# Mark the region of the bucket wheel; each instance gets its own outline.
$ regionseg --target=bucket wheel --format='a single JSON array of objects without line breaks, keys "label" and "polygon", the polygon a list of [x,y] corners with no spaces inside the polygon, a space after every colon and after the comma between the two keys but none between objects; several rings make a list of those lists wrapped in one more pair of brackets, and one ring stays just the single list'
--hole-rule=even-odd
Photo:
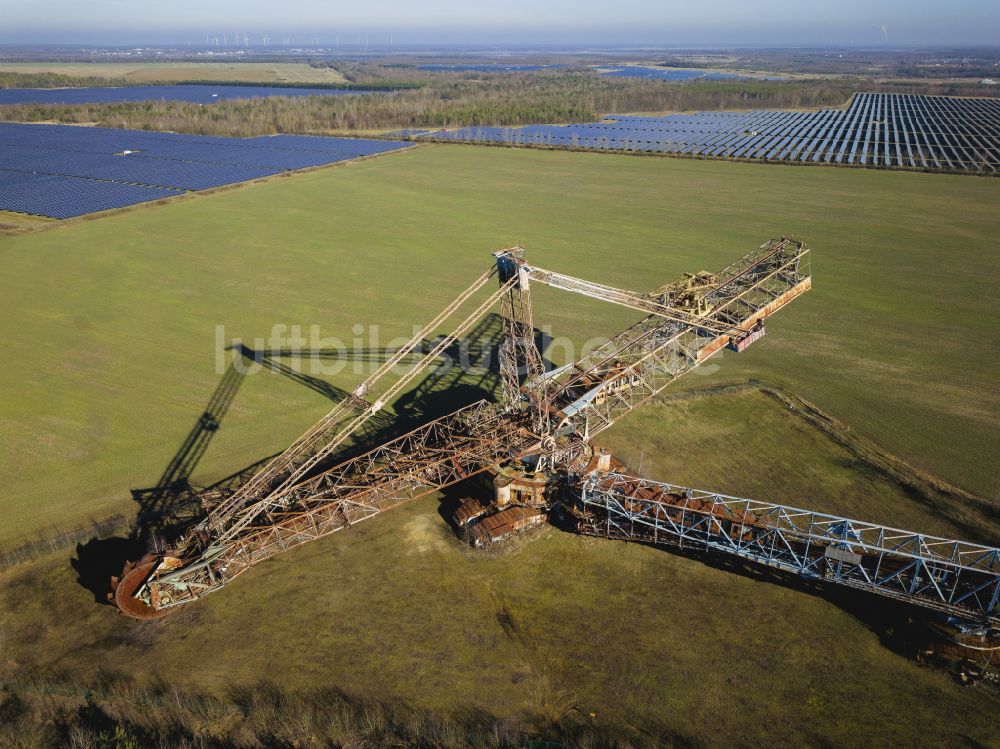
[{"label": "bucket wheel", "polygon": [[162,618],[168,612],[155,608],[135,595],[159,563],[158,556],[148,555],[135,562],[127,562],[120,577],[111,577],[112,592],[108,594],[109,601],[113,602],[122,614],[138,620],[149,620]]}]

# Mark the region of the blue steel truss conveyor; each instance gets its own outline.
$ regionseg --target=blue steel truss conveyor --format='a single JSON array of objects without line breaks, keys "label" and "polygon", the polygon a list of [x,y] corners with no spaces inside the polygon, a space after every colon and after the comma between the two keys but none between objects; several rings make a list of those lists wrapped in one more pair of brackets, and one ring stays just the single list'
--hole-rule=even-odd
[{"label": "blue steel truss conveyor", "polygon": [[580,516],[586,518],[578,529],[585,534],[731,555],[754,563],[773,567],[809,580],[831,583],[899,600],[944,616],[955,629],[966,635],[960,644],[971,649],[997,649],[997,644],[989,645],[989,630],[1000,631],[1000,549],[962,541],[947,539],[814,511],[642,479],[616,472],[592,473],[581,482],[579,490]]}]

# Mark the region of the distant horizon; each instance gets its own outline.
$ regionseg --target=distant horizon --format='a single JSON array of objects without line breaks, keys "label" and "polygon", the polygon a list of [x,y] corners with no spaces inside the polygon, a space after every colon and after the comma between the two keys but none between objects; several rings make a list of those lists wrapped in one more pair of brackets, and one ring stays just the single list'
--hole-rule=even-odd
[{"label": "distant horizon", "polygon": [[211,45],[217,39],[229,46],[235,38],[274,46],[291,37],[297,45],[335,46],[338,34],[342,47],[363,45],[416,46],[449,44],[499,46],[545,45],[690,47],[941,46],[994,46],[1000,36],[1000,3],[974,0],[817,0],[806,5],[797,0],[762,0],[751,5],[740,0],[709,0],[704,3],[638,0],[507,0],[501,5],[476,4],[461,0],[428,0],[420,5],[404,0],[370,0],[362,6],[309,0],[289,0],[279,5],[252,0],[176,0],[168,4],[137,3],[124,0],[4,0],[4,22],[0,32],[1,44],[156,45]]},{"label": "distant horizon", "polygon": [[[369,36],[368,42],[340,41],[340,51],[344,54],[355,54],[359,51],[432,51],[444,48],[500,53],[509,52],[628,51],[634,50],[671,51],[733,52],[742,50],[763,51],[807,50],[812,51],[876,51],[955,50],[962,49],[1000,52],[1000,43],[829,43],[775,44],[771,43],[663,44],[638,42],[631,43],[555,42],[536,41],[481,43],[455,41],[436,41],[410,42],[375,40]],[[336,51],[338,42],[320,37],[293,39],[286,44],[251,39],[248,45],[230,43],[217,45],[190,40],[166,40],[133,39],[117,41],[46,41],[40,40],[18,41],[0,41],[0,48],[59,48],[133,50],[158,49],[226,52],[282,50],[310,48]]]},{"label": "distant horizon", "polygon": [[[227,50],[305,47],[340,48],[344,52],[371,49],[424,49],[435,47],[518,49],[534,47],[546,49],[606,49],[645,48],[661,50],[810,49],[851,49],[894,50],[959,48],[1000,50],[999,35],[980,40],[879,40],[874,33],[867,38],[841,40],[806,39],[798,42],[771,40],[750,41],[745,39],[690,40],[682,41],[613,35],[614,39],[583,36],[579,38],[551,38],[540,36],[483,38],[461,35],[420,38],[413,38],[406,34],[354,31],[337,33],[305,35],[241,32],[239,44],[223,32],[203,34],[199,36],[137,33],[132,35],[119,32],[103,36],[54,33],[47,35],[15,35],[0,29],[0,47],[50,46],[55,47],[151,47],[190,48]],[[289,39],[287,43],[280,41],[283,35]]]}]

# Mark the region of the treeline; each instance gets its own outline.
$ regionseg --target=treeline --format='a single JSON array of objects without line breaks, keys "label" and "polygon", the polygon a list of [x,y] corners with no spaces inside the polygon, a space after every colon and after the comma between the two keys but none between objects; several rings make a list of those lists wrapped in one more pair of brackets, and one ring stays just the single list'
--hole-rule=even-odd
[{"label": "treeline", "polygon": [[0,72],[0,89],[49,88],[69,88],[92,87],[119,86],[130,85],[123,79],[88,76],[72,76],[47,72],[37,73]]},{"label": "treeline", "polygon": [[334,70],[350,83],[362,85],[372,85],[381,84],[393,80],[397,81],[405,80],[411,83],[423,83],[427,76],[420,76],[414,75],[414,70],[400,69],[393,70],[387,65],[361,61],[339,60],[314,60],[309,63],[310,67],[318,69],[330,69]]},{"label": "treeline", "polygon": [[186,85],[262,87],[285,88],[330,89],[365,91],[389,91],[419,88],[422,84],[418,81],[409,81],[385,79],[373,79],[367,82],[345,82],[341,83],[272,81],[253,82],[249,81],[214,80],[158,81],[138,81],[116,78],[89,76],[72,76],[54,73],[21,73],[0,71],[0,89],[112,87],[137,86]]},{"label": "treeline", "polygon": [[896,75],[906,78],[925,78],[929,79],[942,78],[974,78],[978,79],[989,78],[995,79],[1000,77],[1000,68],[990,64],[937,64],[935,65],[901,65],[894,71]]},{"label": "treeline", "polygon": [[423,713],[397,700],[378,700],[350,695],[332,688],[285,692],[268,683],[231,687],[224,697],[194,694],[162,682],[140,687],[124,677],[100,672],[97,683],[84,688],[57,677],[8,680],[0,685],[0,747],[72,747],[76,749],[235,749],[269,747],[305,749],[346,747],[376,747],[430,749],[563,749],[614,746],[623,749],[650,747],[688,747],[693,744],[657,726],[646,726],[642,731],[598,723],[576,711],[562,717],[542,716],[500,718],[473,707],[449,713]]},{"label": "treeline", "polygon": [[265,81],[257,82],[216,80],[187,80],[170,83],[146,84],[142,85],[190,85],[215,86],[288,88],[367,91],[389,91],[421,88],[421,83],[410,81],[396,81],[388,80],[369,83],[339,82],[297,82],[283,81],[279,82]]},{"label": "treeline", "polygon": [[388,131],[407,128],[512,125],[593,121],[605,113],[767,109],[802,109],[844,105],[859,87],[866,91],[970,95],[982,93],[979,88],[959,84],[923,83],[885,85],[864,83],[848,79],[777,81],[748,80],[700,81],[681,83],[601,77],[595,74],[572,74],[540,75],[492,75],[480,78],[436,80],[420,88],[355,96],[279,97],[224,101],[209,105],[164,101],[66,105],[19,104],[0,107],[0,119],[25,122],[48,121],[241,137],[275,133],[340,133]]}]

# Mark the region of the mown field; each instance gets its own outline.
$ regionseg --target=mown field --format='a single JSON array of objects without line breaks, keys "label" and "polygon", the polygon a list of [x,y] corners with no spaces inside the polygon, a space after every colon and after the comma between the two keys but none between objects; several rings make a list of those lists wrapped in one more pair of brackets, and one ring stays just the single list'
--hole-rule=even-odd
[{"label": "mown field", "polygon": [[[793,233],[813,246],[814,290],[774,318],[766,339],[743,355],[726,354],[684,388],[755,379],[806,398],[909,463],[996,504],[1000,490],[994,447],[1000,434],[994,367],[1000,345],[994,324],[999,181],[964,177],[443,146],[425,148],[0,239],[9,354],[0,373],[1,549],[57,525],[64,528],[134,508],[128,490],[153,485],[203,410],[217,382],[216,325],[248,342],[269,336],[275,324],[319,325],[321,334],[351,340],[354,325],[378,324],[383,343],[429,317],[487,266],[489,249],[522,242],[538,264],[607,283],[645,290],[685,271],[717,268],[768,237]],[[46,673],[83,685],[101,669],[142,681],[159,676],[178,688],[214,692],[267,679],[286,691],[323,685],[435,711],[593,721],[712,746],[769,743],[779,745],[996,745],[996,695],[957,687],[947,674],[919,666],[882,644],[872,602],[834,601],[655,550],[576,538],[550,528],[503,556],[476,556],[453,541],[431,498],[275,560],[164,623],[136,626],[95,605],[63,553],[0,576],[0,662],[6,674]],[[894,485],[764,394],[742,393],[664,402],[625,420],[606,439],[630,465],[658,478],[944,533],[961,532],[928,502]],[[280,449],[330,406],[326,397],[284,376],[264,372],[246,377],[194,479],[206,484]],[[631,319],[625,312],[541,289],[535,294],[537,323],[576,340],[612,331]],[[985,520],[962,533],[997,543],[997,526]],[[348,372],[326,379],[343,387],[361,377]]]},{"label": "mown field", "polygon": [[201,63],[179,62],[149,63],[64,63],[44,62],[32,63],[2,62],[0,66],[0,72],[25,73],[52,73],[71,76],[112,78],[138,84],[143,83],[203,80],[211,81],[276,82],[340,83],[346,79],[333,68],[314,68],[304,63],[227,63],[211,62]]},{"label": "mown field", "polygon": [[[958,686],[946,672],[923,666],[884,645],[883,608],[864,598],[826,598],[651,548],[572,536],[550,527],[500,554],[473,553],[455,538],[439,515],[437,499],[428,498],[267,563],[233,585],[162,622],[137,625],[95,604],[62,554],[0,574],[0,620],[5,678],[36,679],[63,697],[65,685],[122,695],[143,684],[167,684],[167,703],[174,702],[171,690],[221,696],[228,709],[189,723],[196,735],[230,735],[247,708],[236,696],[242,688],[257,694],[295,694],[320,687],[341,689],[357,700],[379,700],[456,722],[474,716],[487,723],[515,720],[537,733],[562,724],[633,737],[634,745],[723,746],[986,746],[995,745],[997,693]],[[645,470],[697,484],[710,483],[760,496],[821,496],[824,509],[852,511],[866,505],[906,523],[944,532],[954,530],[890,482],[860,471],[847,452],[764,395],[750,392],[671,401],[648,412],[658,430],[672,449],[645,456]],[[278,737],[303,738],[301,716],[280,709],[268,728]],[[629,442],[650,431],[643,420],[620,429],[613,439],[626,455]],[[714,471],[708,462],[718,453],[735,456]],[[117,706],[140,726],[151,716]],[[369,730],[358,724],[340,734],[365,736]]]},{"label": "mown field", "polygon": [[0,235],[18,233],[31,230],[37,228],[51,222],[53,220],[43,217],[4,211],[0,211]]},{"label": "mown field", "polygon": [[[363,162],[0,239],[9,352],[0,376],[3,395],[0,502],[6,511],[0,546],[55,524],[74,524],[130,507],[128,489],[154,484],[217,385],[216,325],[230,338],[268,338],[274,325],[319,325],[319,333],[351,342],[353,325],[377,325],[383,343],[429,317],[489,264],[489,249],[522,242],[537,263],[607,283],[644,290],[686,271],[717,268],[772,235],[795,234],[813,246],[815,289],[775,318],[767,341],[739,357],[728,353],[713,362],[713,374],[691,376],[690,384],[755,377],[803,396],[918,467],[994,501],[1000,491],[994,449],[1000,430],[994,367],[999,343],[993,319],[998,275],[994,244],[1000,181],[960,177],[455,147],[427,147]],[[207,483],[279,449],[328,408],[326,398],[270,372],[249,376],[195,479]],[[536,296],[537,323],[579,342],[594,333],[610,332],[630,319],[628,312],[541,288]],[[334,379],[342,387],[361,378],[349,371]]]}]

